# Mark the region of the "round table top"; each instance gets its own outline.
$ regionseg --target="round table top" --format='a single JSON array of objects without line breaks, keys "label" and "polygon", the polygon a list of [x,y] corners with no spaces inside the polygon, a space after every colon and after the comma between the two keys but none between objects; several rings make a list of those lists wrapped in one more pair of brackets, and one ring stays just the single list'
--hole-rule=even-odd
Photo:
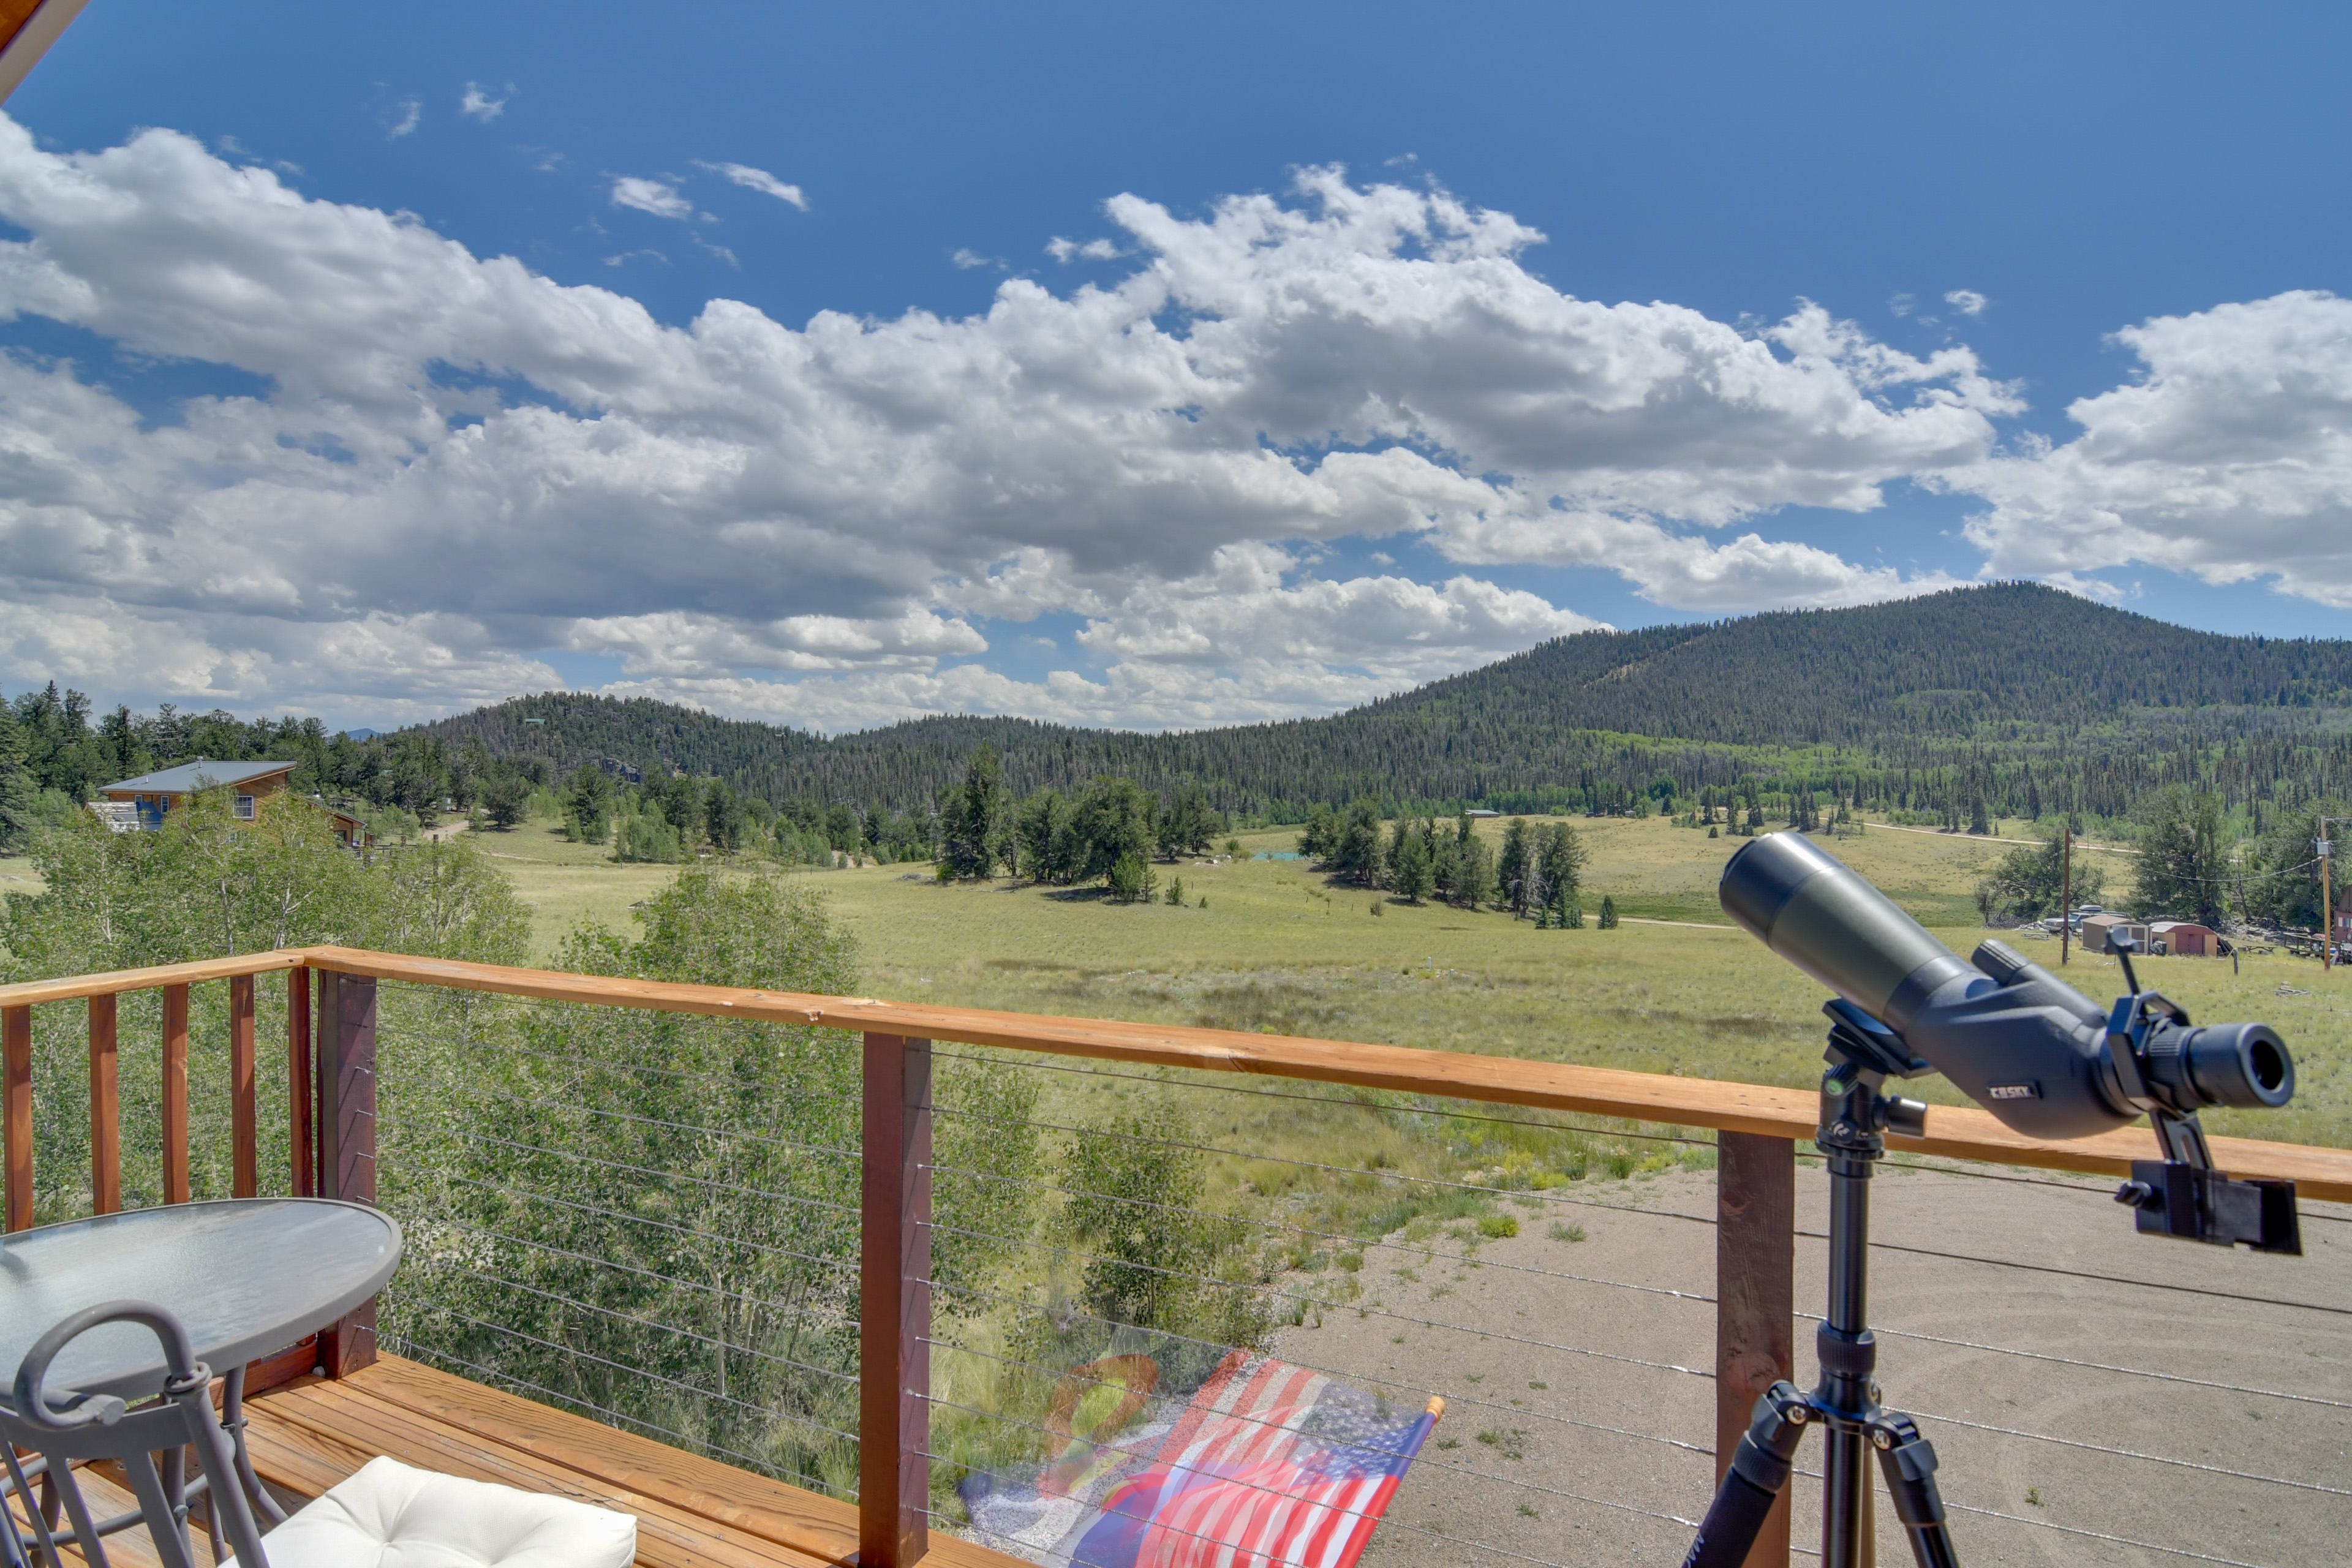
[{"label": "round table top", "polygon": [[[164,1307],[184,1324],[198,1357],[218,1376],[321,1330],[376,1294],[395,1271],[402,1246],[400,1227],[389,1215],[365,1205],[323,1199],[261,1198],[167,1205],[58,1224],[0,1237],[0,1405],[9,1402],[17,1369],[34,1342],[52,1326],[87,1306],[130,1299]],[[160,1392],[166,1369],[153,1331],[135,1324],[113,1322],[81,1335],[52,1362],[46,1387],[138,1399]]]}]

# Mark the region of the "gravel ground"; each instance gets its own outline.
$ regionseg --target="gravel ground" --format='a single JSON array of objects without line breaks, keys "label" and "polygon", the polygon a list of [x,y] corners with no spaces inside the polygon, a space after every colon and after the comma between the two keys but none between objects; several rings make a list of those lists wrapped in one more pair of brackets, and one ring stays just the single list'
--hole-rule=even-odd
[{"label": "gravel ground", "polygon": [[[2017,1173],[2005,1181],[1889,1167],[1874,1186],[1873,1309],[1886,1400],[1924,1418],[1963,1560],[1976,1563],[2178,1564],[2202,1560],[2284,1568],[2352,1562],[2352,1208],[2305,1204],[2305,1257],[2292,1259],[2138,1237],[2102,1185]],[[1714,1231],[1712,1174],[1684,1173],[1547,1194],[1514,1238],[1483,1242],[1472,1266],[1445,1260],[1460,1244],[1440,1237],[1429,1260],[1378,1247],[1366,1253],[1363,1303],[1284,1333],[1277,1352],[1377,1387],[1443,1393],[1449,1407],[1365,1560],[1369,1564],[1678,1563],[1712,1488],[1712,1397]],[[1797,1310],[1821,1311],[1826,1240],[1799,1236]],[[1826,1176],[1811,1165],[1799,1170],[1799,1231],[1826,1231]],[[1800,1476],[1794,1542],[1801,1553],[1818,1545],[1818,1485]],[[1878,1560],[1908,1564],[1909,1550],[1882,1493]],[[1797,1324],[1798,1380],[1812,1378],[1811,1321]],[[1555,1226],[1580,1226],[1585,1240],[1560,1239]],[[1818,1437],[1800,1463],[1819,1471]]]}]

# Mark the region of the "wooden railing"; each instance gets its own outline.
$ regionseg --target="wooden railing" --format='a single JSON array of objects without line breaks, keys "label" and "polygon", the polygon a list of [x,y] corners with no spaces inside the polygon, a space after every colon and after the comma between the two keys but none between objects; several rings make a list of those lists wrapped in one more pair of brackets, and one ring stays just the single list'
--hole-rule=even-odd
[{"label": "wooden railing", "polygon": [[[1775,1379],[1792,1376],[1794,1176],[1797,1144],[1813,1134],[1820,1103],[1811,1091],[1396,1047],[592,976],[317,946],[223,960],[0,987],[0,1130],[5,1130],[7,1230],[33,1222],[32,1008],[51,1003],[87,1002],[91,1068],[91,1195],[101,1214],[121,1204],[114,998],[128,991],[163,993],[163,1185],[166,1203],[188,1199],[187,1032],[189,986],[227,983],[234,1191],[247,1196],[258,1189],[253,994],[257,975],[284,971],[288,985],[289,1189],[297,1194],[375,1201],[376,983],[384,980],[595,1006],[645,1009],[855,1031],[865,1037],[859,1456],[860,1563],[877,1568],[911,1564],[927,1548],[929,1405],[908,1391],[929,1386],[931,1041],[941,1040],[1060,1056],[1304,1080],[1711,1130],[1717,1133],[1717,1413],[1718,1464],[1745,1426],[1755,1397]],[[1956,1159],[2121,1175],[2153,1147],[2139,1129],[2065,1142],[2023,1137],[1976,1109],[1931,1107],[1920,1139],[1889,1138],[1893,1148]],[[2239,1178],[2290,1178],[2307,1198],[2352,1202],[2352,1151],[2215,1137],[2215,1159]],[[340,1376],[374,1359],[373,1305],[277,1364],[287,1376],[312,1369]],[[1751,1563],[1787,1562],[1787,1505]]]}]

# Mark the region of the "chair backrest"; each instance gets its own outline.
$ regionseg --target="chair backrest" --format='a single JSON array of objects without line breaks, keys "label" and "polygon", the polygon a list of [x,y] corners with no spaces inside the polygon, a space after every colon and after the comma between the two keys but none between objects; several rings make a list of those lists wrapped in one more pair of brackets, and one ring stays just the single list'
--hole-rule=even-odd
[{"label": "chair backrest", "polygon": [[[0,1402],[0,1447],[9,1481],[21,1497],[34,1541],[53,1568],[62,1563],[61,1549],[70,1545],[93,1568],[110,1568],[101,1538],[131,1520],[95,1520],[71,1470],[76,1460],[111,1459],[123,1465],[163,1568],[194,1568],[184,1521],[191,1496],[200,1489],[207,1500],[216,1558],[224,1536],[240,1564],[267,1568],[257,1529],[238,1479],[231,1440],[212,1410],[210,1369],[195,1359],[186,1330],[169,1310],[150,1303],[124,1300],[84,1309],[52,1327],[34,1344],[16,1371],[8,1402]],[[147,1327],[163,1349],[167,1374],[156,1398],[133,1406],[121,1398],[46,1387],[51,1362],[75,1339],[104,1324],[125,1321]],[[24,1561],[25,1547],[14,1528],[0,1527],[0,1560],[14,1568]],[[32,1486],[37,1476],[50,1497],[61,1498],[72,1526],[68,1533],[56,1530],[56,1504],[37,1507]],[[193,1447],[203,1473],[201,1488],[191,1484],[181,1456]],[[33,1450],[39,1458],[29,1465],[17,1458],[17,1448]]]}]

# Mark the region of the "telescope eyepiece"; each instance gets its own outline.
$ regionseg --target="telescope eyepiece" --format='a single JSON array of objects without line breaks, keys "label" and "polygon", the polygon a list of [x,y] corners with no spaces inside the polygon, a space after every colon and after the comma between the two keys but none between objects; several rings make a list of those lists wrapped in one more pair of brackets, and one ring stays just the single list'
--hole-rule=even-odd
[{"label": "telescope eyepiece", "polygon": [[2183,1053],[2189,1076],[2200,1099],[2208,1105],[2273,1109],[2286,1105],[2294,1091],[2294,1060],[2277,1034],[2264,1024],[2248,1023],[2213,1026],[2190,1030]]}]

